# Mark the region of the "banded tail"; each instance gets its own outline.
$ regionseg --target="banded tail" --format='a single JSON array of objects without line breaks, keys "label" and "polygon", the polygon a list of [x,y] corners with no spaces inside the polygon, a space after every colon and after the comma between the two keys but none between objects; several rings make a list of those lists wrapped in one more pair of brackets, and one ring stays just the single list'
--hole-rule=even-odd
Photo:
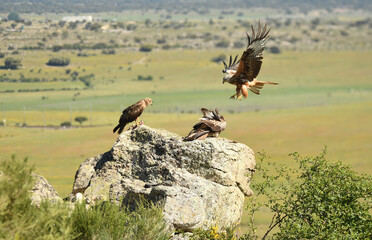
[{"label": "banded tail", "polygon": [[267,81],[258,81],[254,80],[254,81],[248,83],[248,86],[247,86],[249,90],[258,95],[260,94],[260,89],[262,89],[263,88],[265,84],[276,85],[278,85],[278,83]]}]

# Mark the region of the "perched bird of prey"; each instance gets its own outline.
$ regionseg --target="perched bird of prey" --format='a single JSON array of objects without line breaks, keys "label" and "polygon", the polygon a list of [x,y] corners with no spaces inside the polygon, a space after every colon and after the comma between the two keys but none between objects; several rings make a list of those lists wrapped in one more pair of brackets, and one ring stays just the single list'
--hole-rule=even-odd
[{"label": "perched bird of prey", "polygon": [[137,119],[142,113],[148,105],[152,105],[152,99],[148,98],[145,98],[130,106],[123,110],[122,114],[119,120],[119,124],[113,129],[113,133],[115,133],[118,129],[118,133],[121,134],[125,126],[129,123],[133,121],[136,121],[136,125],[138,124]]},{"label": "perched bird of prey", "polygon": [[223,78],[223,83],[227,82],[231,84],[236,85],[236,94],[235,94],[229,98],[233,99],[241,99],[241,95],[243,95],[245,99],[248,95],[248,89],[256,94],[260,94],[260,89],[262,89],[265,84],[270,84],[277,85],[278,83],[271,82],[257,81],[256,78],[259,73],[262,63],[263,56],[263,52],[264,48],[269,36],[270,29],[266,30],[267,24],[262,28],[260,22],[258,22],[257,34],[251,24],[252,32],[251,37],[247,33],[248,44],[247,48],[243,53],[238,62],[237,59],[237,55],[233,61],[230,54],[229,66],[224,62],[223,62],[225,69],[221,71],[226,74]]},{"label": "perched bird of prey", "polygon": [[226,122],[223,116],[219,114],[219,112],[217,108],[213,111],[209,110],[205,108],[202,108],[201,111],[203,112],[203,116],[198,123],[193,126],[193,130],[185,137],[182,139],[185,141],[202,140],[208,137],[218,137],[221,131],[225,130],[226,126]]}]

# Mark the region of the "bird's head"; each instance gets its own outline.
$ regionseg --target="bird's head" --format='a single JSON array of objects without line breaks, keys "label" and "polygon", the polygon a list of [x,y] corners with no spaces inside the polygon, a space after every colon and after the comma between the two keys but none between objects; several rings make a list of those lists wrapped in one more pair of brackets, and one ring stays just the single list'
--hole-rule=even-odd
[{"label": "bird's head", "polygon": [[152,99],[150,98],[147,98],[143,99],[146,105],[146,106],[151,105],[152,105]]},{"label": "bird's head", "polygon": [[234,74],[235,74],[237,66],[236,66],[239,62],[241,60],[237,61],[237,57],[239,56],[236,56],[234,60],[232,60],[232,56],[230,55],[229,65],[227,65],[223,60],[224,67],[225,68],[221,71],[226,74],[223,78],[223,83],[227,82],[225,81],[229,82],[229,81]]},{"label": "bird's head", "polygon": [[232,78],[236,71],[234,70],[227,70],[223,73],[227,73],[226,74],[223,78],[223,83],[228,82],[229,82],[231,78]]}]

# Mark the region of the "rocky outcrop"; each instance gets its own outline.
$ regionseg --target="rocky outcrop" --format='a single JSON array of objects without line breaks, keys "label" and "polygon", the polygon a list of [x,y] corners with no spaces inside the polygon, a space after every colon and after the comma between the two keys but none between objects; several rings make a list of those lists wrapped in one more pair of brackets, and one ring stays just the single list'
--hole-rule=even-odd
[{"label": "rocky outcrop", "polygon": [[87,202],[93,204],[99,200],[109,200],[122,203],[133,207],[136,199],[143,197],[153,202],[163,204],[164,210],[164,217],[170,226],[187,231],[200,227],[204,228],[216,225],[220,227],[233,225],[239,223],[243,208],[244,196],[249,196],[253,193],[249,187],[250,178],[255,165],[254,154],[252,150],[243,144],[220,138],[210,138],[201,141],[183,142],[180,136],[163,130],[153,129],[143,125],[133,130],[125,132],[119,137],[111,150],[103,154],[88,159],[81,164],[76,174],[71,197],[78,193],[82,193]]},{"label": "rocky outcrop", "polygon": [[61,201],[63,200],[59,197],[57,192],[51,184],[43,177],[34,173],[32,173],[32,175],[35,181],[35,183],[32,189],[31,190],[31,199],[32,203],[36,205],[40,205],[41,202],[45,200],[50,200],[48,201],[55,202]]}]

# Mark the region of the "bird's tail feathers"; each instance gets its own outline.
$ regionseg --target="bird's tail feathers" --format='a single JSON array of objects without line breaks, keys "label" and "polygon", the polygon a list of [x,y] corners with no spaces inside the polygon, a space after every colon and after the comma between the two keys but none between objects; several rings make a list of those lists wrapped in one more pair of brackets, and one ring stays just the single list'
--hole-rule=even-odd
[{"label": "bird's tail feathers", "polygon": [[259,81],[255,80],[254,82],[253,80],[253,83],[249,88],[252,92],[258,95],[260,94],[260,89],[262,89],[266,83],[267,84],[274,85],[278,85],[278,83],[267,81]]},{"label": "bird's tail feathers", "polygon": [[274,82],[268,81],[257,81],[256,79],[255,84],[255,85],[262,86],[264,86],[266,84],[274,85],[278,85],[279,84]]},{"label": "bird's tail feathers", "polygon": [[126,125],[127,124],[121,125],[120,123],[113,129],[113,133],[115,133],[118,129],[118,134],[121,134],[123,130]]},{"label": "bird's tail feathers", "polygon": [[260,90],[258,90],[262,88],[261,86],[260,88],[255,86],[251,86],[249,89],[254,93],[258,95],[260,94]]}]

